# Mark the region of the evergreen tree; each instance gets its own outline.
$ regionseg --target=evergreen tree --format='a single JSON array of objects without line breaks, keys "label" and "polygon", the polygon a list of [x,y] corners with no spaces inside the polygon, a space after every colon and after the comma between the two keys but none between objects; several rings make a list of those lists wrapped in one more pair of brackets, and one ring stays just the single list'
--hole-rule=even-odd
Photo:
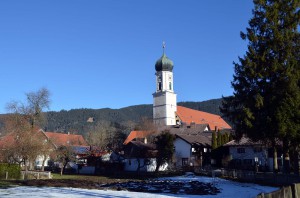
[{"label": "evergreen tree", "polygon": [[300,142],[300,115],[299,111],[300,107],[300,92],[299,43],[299,0],[254,0],[253,18],[249,22],[249,26],[246,33],[241,32],[241,39],[249,41],[247,53],[243,58],[239,58],[239,63],[234,63],[235,74],[232,83],[234,90],[234,95],[224,99],[223,106],[221,110],[234,124],[237,137],[241,138],[243,134],[254,140],[261,140],[270,144],[274,148],[274,170],[277,171],[277,158],[276,145],[278,140],[282,140],[284,147],[285,157],[288,161],[288,148],[294,145],[296,148]]},{"label": "evergreen tree", "polygon": [[173,156],[174,152],[174,144],[175,136],[170,133],[170,132],[166,130],[161,133],[161,134],[157,136],[155,142],[158,153],[156,159],[157,166],[156,167],[156,172],[159,170],[160,166],[164,165],[164,163],[166,163],[170,162]]},{"label": "evergreen tree", "polygon": [[229,142],[229,137],[228,133],[225,133],[224,136],[224,142],[225,144]]},{"label": "evergreen tree", "polygon": [[217,147],[217,140],[216,133],[214,130],[212,133],[212,149],[216,149]]},{"label": "evergreen tree", "polygon": [[221,146],[222,146],[226,143],[225,140],[225,134],[221,134]]},{"label": "evergreen tree", "polygon": [[231,133],[229,136],[229,142],[233,140],[233,135]]},{"label": "evergreen tree", "polygon": [[223,146],[222,145],[222,138],[220,130],[218,130],[217,135],[217,147]]}]

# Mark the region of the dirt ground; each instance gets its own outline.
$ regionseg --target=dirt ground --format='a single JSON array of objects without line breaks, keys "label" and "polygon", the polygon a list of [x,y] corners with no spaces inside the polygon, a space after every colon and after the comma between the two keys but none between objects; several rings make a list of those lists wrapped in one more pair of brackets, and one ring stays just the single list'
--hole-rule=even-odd
[{"label": "dirt ground", "polygon": [[95,177],[91,179],[92,178],[88,177],[85,179],[81,179],[83,178],[77,179],[42,179],[36,180],[38,179],[24,180],[16,180],[11,182],[17,185],[32,186],[57,187],[71,187],[75,188],[94,189],[99,189],[101,185],[115,183],[125,183],[129,181],[140,181],[142,180],[134,179],[118,179],[102,177]]},{"label": "dirt ground", "polygon": [[201,195],[215,195],[221,191],[209,183],[204,183],[196,181],[182,182],[150,180],[143,180],[145,181],[137,180],[136,181],[125,179],[113,179],[101,177],[98,181],[93,180],[85,180],[63,179],[58,179],[36,180],[15,181],[17,185],[49,187],[70,187],[74,188],[95,189],[125,190],[130,191],[139,192],[162,193],[180,194]]}]

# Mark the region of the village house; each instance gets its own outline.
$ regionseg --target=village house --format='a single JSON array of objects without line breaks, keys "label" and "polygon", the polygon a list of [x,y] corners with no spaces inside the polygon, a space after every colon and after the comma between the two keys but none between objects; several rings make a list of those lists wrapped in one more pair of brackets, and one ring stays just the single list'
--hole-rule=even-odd
[{"label": "village house", "polygon": [[[157,152],[155,144],[152,143],[154,142],[149,142],[149,139],[153,137],[155,135],[153,131],[132,131],[128,136],[124,142],[124,170],[127,171],[150,172],[154,172],[156,168],[156,160]],[[167,165],[160,167],[159,170],[162,171],[166,169]]]},{"label": "village house", "polygon": [[[32,131],[33,134],[28,135],[28,134],[24,137],[20,137],[20,135],[16,133],[10,133],[0,138],[0,149],[5,152],[10,156],[8,151],[13,149],[20,145],[19,141],[26,143],[25,139],[30,137],[30,139],[44,144],[43,149],[37,152],[41,153],[36,157],[34,165],[35,169],[41,169],[42,166],[47,167],[49,163],[51,157],[51,153],[55,150],[61,146],[68,146],[72,148],[74,152],[78,159],[80,155],[87,151],[89,147],[87,143],[81,135],[59,133],[51,132],[45,132],[41,129],[36,129]],[[21,145],[25,148],[31,145]],[[3,159],[3,155],[1,161],[7,160],[9,159]],[[32,142],[34,141],[29,141]]]},{"label": "village house", "polygon": [[[165,46],[163,46],[163,55],[157,60],[155,66],[156,74],[156,90],[153,94],[153,121],[157,128],[157,132],[167,131],[176,136],[174,143],[175,161],[176,167],[189,166],[197,166],[202,168],[202,166],[210,164],[210,156],[212,135],[211,130],[215,130],[232,129],[219,115],[217,115],[180,106],[177,106],[177,96],[174,91],[173,74],[173,61],[168,58],[165,53]],[[152,132],[142,131],[132,131],[127,138],[124,143],[125,146],[132,142],[131,148],[151,150],[148,144],[151,136],[157,135]],[[132,163],[132,159],[127,160],[128,156],[126,156],[126,170]],[[147,159],[146,153],[145,156],[139,156]]]},{"label": "village house", "polygon": [[223,145],[223,147],[228,148],[228,153],[229,157],[227,161],[228,161],[228,167],[233,168],[241,169],[254,170],[259,170],[257,169],[264,170],[271,170],[273,166],[273,159],[270,155],[268,151],[268,147],[262,142],[254,142],[250,140],[250,139],[246,137],[242,137],[239,141],[235,140],[233,140]]},{"label": "village house", "polygon": [[190,134],[186,135],[182,134],[176,134],[176,138],[174,142],[175,152],[176,163],[176,167],[185,167],[187,166],[203,168],[202,167],[210,164],[211,141],[210,134],[204,133],[203,133],[201,134]]}]

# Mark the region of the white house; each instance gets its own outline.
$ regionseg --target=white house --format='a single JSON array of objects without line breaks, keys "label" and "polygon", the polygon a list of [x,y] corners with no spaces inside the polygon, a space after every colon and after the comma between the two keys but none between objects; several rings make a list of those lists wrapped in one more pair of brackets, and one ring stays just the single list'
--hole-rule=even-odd
[{"label": "white house", "polygon": [[240,141],[234,140],[230,141],[223,146],[229,148],[229,158],[231,161],[230,166],[235,168],[248,169],[253,169],[256,165],[262,168],[267,168],[270,170],[273,166],[272,162],[272,158],[268,158],[268,148],[261,142],[254,142],[249,139],[250,138],[242,137]]},{"label": "white house", "polygon": [[175,152],[176,163],[176,167],[189,166],[197,166],[201,167],[210,164],[210,158],[209,154],[211,149],[211,138],[209,134],[203,133],[199,133],[201,134],[184,135],[186,134],[176,134],[176,138],[174,142]]},{"label": "white house", "polygon": [[[146,144],[140,141],[130,141],[125,145],[124,150],[124,158],[125,156],[124,163],[124,170],[127,171],[148,172],[154,172],[156,169],[157,164],[156,162],[157,150],[155,149],[155,145],[151,144]],[[165,164],[159,167],[159,171],[163,171],[167,169],[168,165],[169,164]]]}]

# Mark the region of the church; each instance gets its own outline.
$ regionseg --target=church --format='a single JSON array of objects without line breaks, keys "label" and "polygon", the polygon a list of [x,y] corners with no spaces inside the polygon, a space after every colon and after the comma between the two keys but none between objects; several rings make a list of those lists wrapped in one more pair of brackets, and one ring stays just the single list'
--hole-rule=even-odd
[{"label": "church", "polygon": [[165,126],[176,126],[178,127],[183,125],[190,126],[197,125],[208,124],[210,130],[216,130],[231,129],[230,125],[225,122],[219,115],[212,114],[205,112],[195,110],[181,106],[177,106],[177,96],[174,90],[174,81],[173,68],[174,66],[173,61],[168,58],[165,53],[165,45],[163,45],[163,54],[156,62],[155,66],[156,74],[156,90],[153,94],[153,120],[155,125],[160,127]]},{"label": "church", "polygon": [[[203,167],[211,164],[211,159],[210,155],[212,138],[212,131],[222,131],[226,133],[232,129],[219,115],[212,114],[184,107],[177,105],[177,96],[174,89],[173,61],[168,58],[165,53],[165,47],[163,44],[163,55],[155,62],[156,89],[153,95],[153,122],[157,129],[156,131],[132,131],[124,141],[126,162],[125,165],[125,170],[132,171],[139,169],[143,167],[143,171],[151,172],[156,168],[155,153],[155,146],[147,140],[155,133],[166,130],[175,136],[174,146],[175,152],[174,156],[176,161],[171,162],[177,167]],[[142,164],[141,159],[148,162],[151,161],[147,166],[139,166]],[[163,171],[166,167],[162,167]]]}]

